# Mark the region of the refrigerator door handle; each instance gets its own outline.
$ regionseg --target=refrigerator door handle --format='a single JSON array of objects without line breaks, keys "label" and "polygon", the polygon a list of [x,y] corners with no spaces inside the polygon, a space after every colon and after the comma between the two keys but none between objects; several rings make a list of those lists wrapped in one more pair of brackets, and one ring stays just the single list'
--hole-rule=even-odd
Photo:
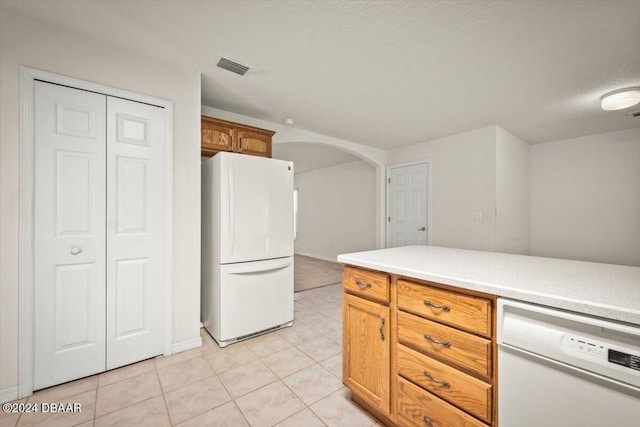
[{"label": "refrigerator door handle", "polygon": [[264,264],[256,266],[255,263],[248,263],[253,265],[244,265],[245,263],[240,263],[236,266],[227,270],[228,274],[249,274],[270,271],[276,270],[288,267],[292,264],[291,258],[288,258],[284,260],[278,260],[278,262],[265,262]]},{"label": "refrigerator door handle", "polygon": [[228,220],[229,228],[229,251],[232,255],[234,252],[234,232],[235,228],[234,219],[234,185],[232,163],[230,162],[228,170],[228,183],[229,211],[229,222]]},{"label": "refrigerator door handle", "polygon": [[294,208],[293,217],[293,241],[297,240],[298,226],[298,188],[295,188],[293,192],[293,204]]}]

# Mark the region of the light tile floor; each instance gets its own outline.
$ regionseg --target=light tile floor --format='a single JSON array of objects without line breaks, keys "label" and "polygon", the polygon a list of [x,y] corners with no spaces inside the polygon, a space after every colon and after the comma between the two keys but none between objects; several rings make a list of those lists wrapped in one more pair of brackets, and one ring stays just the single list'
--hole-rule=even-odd
[{"label": "light tile floor", "polygon": [[82,404],[82,412],[74,414],[8,414],[0,411],[0,426],[30,425],[53,426],[150,426],[303,427],[328,426],[344,427],[377,426],[375,420],[350,401],[348,391],[341,383],[341,284],[295,293],[295,325],[291,327],[220,349],[205,331],[201,330],[204,346],[167,357],[161,357],[40,391],[20,402],[66,402]]}]

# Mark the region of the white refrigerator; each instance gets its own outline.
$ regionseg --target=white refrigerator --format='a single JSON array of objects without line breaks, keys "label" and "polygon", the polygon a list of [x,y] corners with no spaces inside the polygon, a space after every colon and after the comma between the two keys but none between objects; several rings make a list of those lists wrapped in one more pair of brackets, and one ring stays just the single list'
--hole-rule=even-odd
[{"label": "white refrigerator", "polygon": [[294,209],[293,190],[293,162],[241,154],[223,152],[202,163],[202,289],[201,310],[204,326],[221,347],[246,338],[293,324],[294,313],[293,292]]}]

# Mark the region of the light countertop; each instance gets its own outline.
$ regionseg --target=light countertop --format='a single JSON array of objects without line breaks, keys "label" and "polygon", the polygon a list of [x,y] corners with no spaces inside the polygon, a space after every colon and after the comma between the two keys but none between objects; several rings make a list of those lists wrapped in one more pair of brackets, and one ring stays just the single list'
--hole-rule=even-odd
[{"label": "light countertop", "polygon": [[414,278],[426,280],[514,299],[640,325],[640,267],[625,266],[549,258],[428,246],[407,246],[401,247],[338,255],[339,262]]}]

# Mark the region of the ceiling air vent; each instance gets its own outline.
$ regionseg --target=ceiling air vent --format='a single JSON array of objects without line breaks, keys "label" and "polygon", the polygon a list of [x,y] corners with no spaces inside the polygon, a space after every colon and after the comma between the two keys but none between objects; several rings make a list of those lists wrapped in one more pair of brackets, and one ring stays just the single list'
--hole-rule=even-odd
[{"label": "ceiling air vent", "polygon": [[635,112],[631,112],[630,115],[633,117],[640,117],[640,111],[633,111]]},{"label": "ceiling air vent", "polygon": [[222,68],[240,75],[244,75],[250,68],[243,65],[222,57],[217,64],[218,67]]}]

